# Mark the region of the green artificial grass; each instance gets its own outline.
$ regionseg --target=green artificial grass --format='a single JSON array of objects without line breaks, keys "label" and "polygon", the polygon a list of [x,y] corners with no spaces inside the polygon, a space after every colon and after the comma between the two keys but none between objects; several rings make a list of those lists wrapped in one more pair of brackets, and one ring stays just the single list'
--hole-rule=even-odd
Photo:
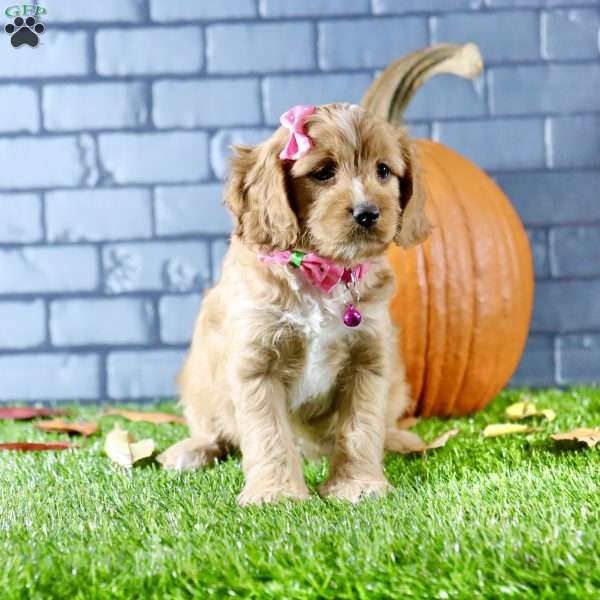
[{"label": "green artificial grass", "polygon": [[[519,398],[519,392],[503,392],[487,410],[469,418],[423,421],[414,429],[427,440],[454,426],[461,432],[444,447],[425,456],[387,456],[386,473],[396,490],[383,499],[367,499],[356,505],[313,497],[310,501],[242,509],[235,503],[243,481],[237,456],[202,472],[180,474],[162,471],[153,462],[129,471],[112,463],[102,452],[103,435],[83,440],[81,449],[39,454],[0,452],[0,599],[205,598],[209,597],[276,598],[598,598],[600,593],[600,446],[588,450],[558,447],[548,434],[581,426],[600,426],[600,390],[582,389],[531,393],[538,406],[556,410],[556,422],[537,421],[545,432],[486,439],[480,435],[485,424],[502,421],[505,407]],[[184,426],[126,422],[119,417],[101,418],[103,434],[118,422],[138,438],[153,437],[161,450],[187,433]],[[51,435],[36,431],[32,423],[0,422],[0,441],[66,439],[66,435]],[[326,477],[326,462],[307,464],[306,475],[312,491]],[[94,408],[75,409],[81,417],[95,417],[99,411]],[[170,403],[161,410],[176,410]]]}]

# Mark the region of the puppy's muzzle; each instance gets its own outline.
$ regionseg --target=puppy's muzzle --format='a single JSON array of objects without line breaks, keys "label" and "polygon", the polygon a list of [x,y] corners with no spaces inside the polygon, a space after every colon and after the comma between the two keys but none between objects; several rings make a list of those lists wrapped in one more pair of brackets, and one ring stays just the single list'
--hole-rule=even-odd
[{"label": "puppy's muzzle", "polygon": [[355,222],[366,230],[376,223],[380,215],[378,207],[370,203],[361,203],[354,208],[353,215]]}]

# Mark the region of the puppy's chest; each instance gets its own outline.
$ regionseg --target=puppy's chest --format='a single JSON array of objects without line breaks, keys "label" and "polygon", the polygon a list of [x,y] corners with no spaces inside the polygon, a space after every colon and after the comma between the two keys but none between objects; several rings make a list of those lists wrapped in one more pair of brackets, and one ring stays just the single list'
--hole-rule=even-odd
[{"label": "puppy's chest", "polygon": [[286,320],[292,323],[302,339],[304,351],[301,368],[290,389],[290,408],[293,412],[308,402],[318,402],[327,403],[336,383],[337,378],[347,359],[347,352],[349,337],[353,333],[343,324],[342,317],[343,305],[339,299],[324,298],[318,301],[309,303],[300,310],[286,314]]}]

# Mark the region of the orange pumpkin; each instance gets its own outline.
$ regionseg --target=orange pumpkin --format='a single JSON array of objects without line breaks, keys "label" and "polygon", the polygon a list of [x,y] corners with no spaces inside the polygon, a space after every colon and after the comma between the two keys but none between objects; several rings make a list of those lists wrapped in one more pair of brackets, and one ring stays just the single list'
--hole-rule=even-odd
[{"label": "orange pumpkin", "polygon": [[[425,243],[410,249],[390,248],[389,255],[398,280],[398,290],[391,304],[391,313],[401,332],[399,342],[415,404],[412,411],[425,416],[466,414],[482,408],[505,386],[516,368],[526,343],[533,302],[533,272],[531,251],[526,233],[509,200],[486,174],[467,159],[439,143],[418,139],[423,181],[427,194],[427,213],[435,228]],[[472,77],[481,69],[481,59],[475,46],[444,45],[419,51],[391,65],[372,86],[363,100],[364,106],[395,122],[399,121],[405,106],[421,83],[433,74],[443,72]]]}]

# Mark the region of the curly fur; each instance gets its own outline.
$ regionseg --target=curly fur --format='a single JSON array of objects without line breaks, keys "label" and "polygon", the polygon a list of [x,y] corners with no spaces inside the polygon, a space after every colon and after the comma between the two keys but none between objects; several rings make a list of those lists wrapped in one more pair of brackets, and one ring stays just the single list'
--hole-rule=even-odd
[{"label": "curly fur", "polygon": [[[234,231],[219,283],[206,294],[194,331],[193,341],[178,382],[191,437],[171,447],[159,458],[167,468],[188,469],[203,467],[233,448],[241,448],[245,485],[239,499],[242,504],[308,497],[300,457],[331,456],[331,474],[320,493],[354,501],[366,494],[381,494],[389,488],[382,465],[386,432],[405,411],[410,402],[402,361],[398,355],[397,333],[389,317],[388,305],[394,290],[394,278],[384,251],[393,241],[405,247],[423,240],[429,231],[413,144],[404,130],[398,129],[358,107],[345,104],[321,105],[306,123],[316,147],[294,163],[278,159],[288,134],[282,127],[258,147],[236,147],[226,191],[226,203],[234,217]],[[339,290],[328,296],[306,284],[298,273],[284,266],[263,264],[256,258],[259,251],[292,248],[319,253],[348,266],[367,260],[373,265],[359,284],[363,322],[356,330],[342,326],[343,299]],[[351,209],[365,200],[378,206],[381,217],[368,231],[355,224]],[[335,178],[321,183],[312,175],[325,164],[335,164]],[[384,161],[392,172],[385,181],[377,175],[377,165]]]}]

